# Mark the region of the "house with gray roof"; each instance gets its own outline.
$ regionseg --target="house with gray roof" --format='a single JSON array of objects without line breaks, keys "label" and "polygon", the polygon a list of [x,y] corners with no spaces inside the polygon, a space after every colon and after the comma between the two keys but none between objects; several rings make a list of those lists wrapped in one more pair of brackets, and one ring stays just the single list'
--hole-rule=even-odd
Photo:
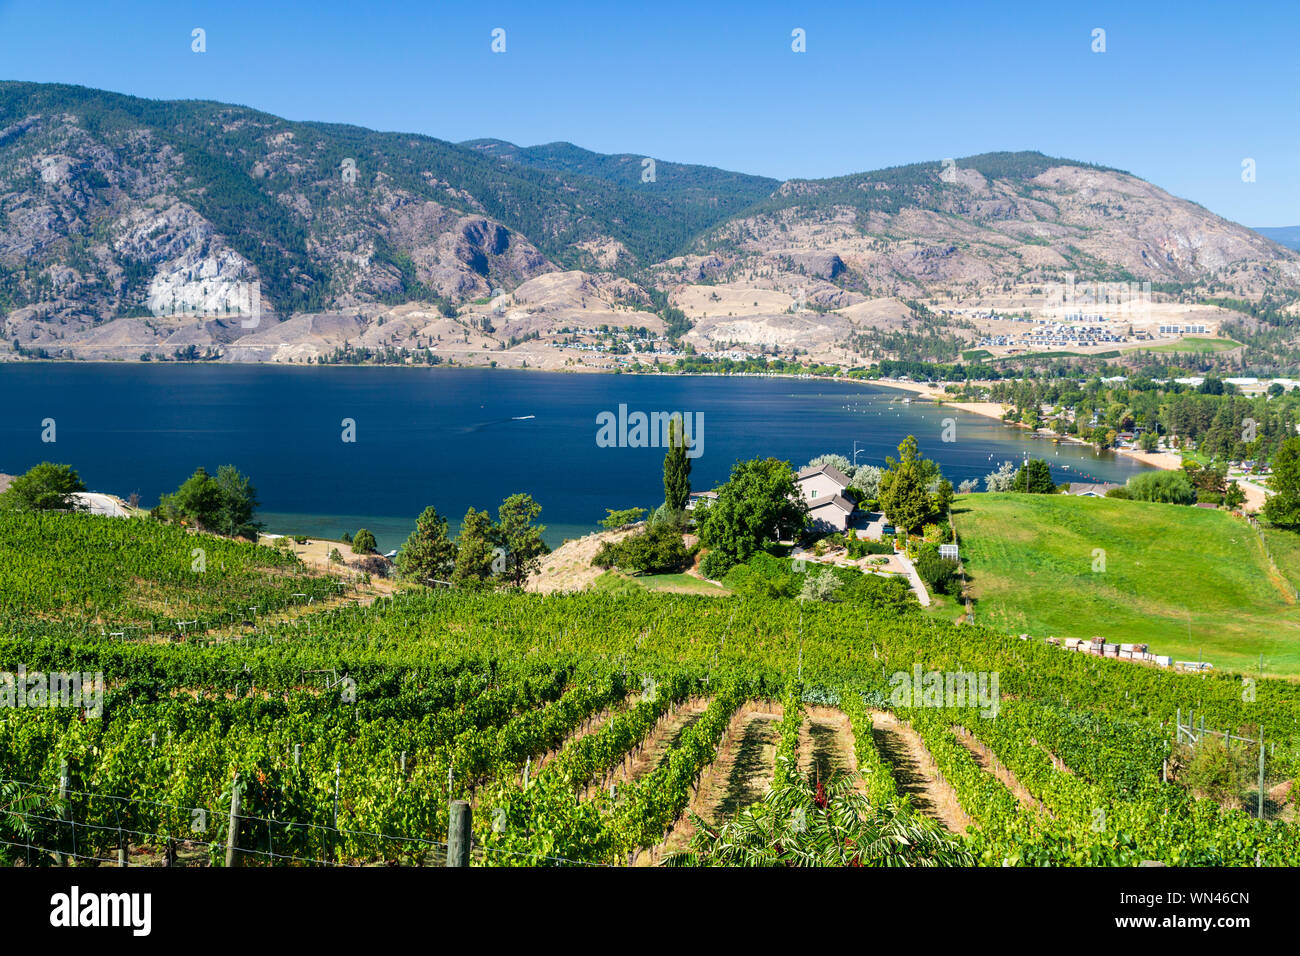
[{"label": "house with gray roof", "polygon": [[847,529],[856,505],[847,495],[849,480],[842,472],[827,463],[817,467],[804,469],[796,474],[796,484],[802,497],[807,505],[812,528],[821,532],[843,531]]}]

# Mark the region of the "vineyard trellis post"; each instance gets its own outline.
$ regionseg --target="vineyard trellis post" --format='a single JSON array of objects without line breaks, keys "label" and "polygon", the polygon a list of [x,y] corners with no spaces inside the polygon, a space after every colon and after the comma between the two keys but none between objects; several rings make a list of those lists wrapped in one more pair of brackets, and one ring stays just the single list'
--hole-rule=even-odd
[{"label": "vineyard trellis post", "polygon": [[472,840],[472,812],[468,800],[453,800],[450,804],[446,867],[468,867]]},{"label": "vineyard trellis post", "polygon": [[1258,794],[1257,817],[1262,820],[1264,816],[1265,759],[1264,736],[1263,728],[1261,724],[1259,742]]},{"label": "vineyard trellis post", "polygon": [[123,868],[128,866],[129,848],[129,836],[122,830],[121,813],[121,803],[115,805],[118,828],[118,846],[117,850],[118,866]]},{"label": "vineyard trellis post", "polygon": [[[59,789],[60,815],[64,821],[71,823],[71,810],[69,802],[69,773],[67,761],[63,760],[60,765],[60,782]],[[56,861],[59,866],[68,866],[68,859],[62,852],[56,851]],[[73,828],[73,853],[75,856],[75,823],[72,823]]]},{"label": "vineyard trellis post", "polygon": [[333,812],[333,828],[330,834],[331,838],[336,837],[338,830],[338,811],[339,797],[340,775],[340,763],[336,761],[334,779]]},{"label": "vineyard trellis post", "polygon": [[225,867],[237,867],[239,817],[240,813],[239,778],[237,773],[232,783],[231,802],[225,860]]}]

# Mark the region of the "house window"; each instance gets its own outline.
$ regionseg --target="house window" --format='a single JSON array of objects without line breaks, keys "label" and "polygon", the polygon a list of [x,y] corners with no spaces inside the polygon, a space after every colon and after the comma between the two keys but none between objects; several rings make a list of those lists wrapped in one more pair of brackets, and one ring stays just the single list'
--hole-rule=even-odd
[{"label": "house window", "polygon": [[811,489],[811,493],[810,497],[812,498],[816,498],[818,493],[816,489]]}]

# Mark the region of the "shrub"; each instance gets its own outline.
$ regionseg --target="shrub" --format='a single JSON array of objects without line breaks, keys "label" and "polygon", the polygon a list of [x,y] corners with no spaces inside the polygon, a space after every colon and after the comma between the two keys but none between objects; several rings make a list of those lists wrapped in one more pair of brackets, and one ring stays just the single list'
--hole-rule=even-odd
[{"label": "shrub", "polygon": [[958,563],[950,558],[941,558],[933,545],[926,545],[921,548],[915,561],[915,566],[918,574],[927,587],[936,592],[943,594],[953,593],[958,577]]},{"label": "shrub", "polygon": [[741,596],[767,598],[789,598],[798,593],[800,581],[803,575],[795,572],[790,562],[761,551],[752,557],[747,563],[734,566],[726,574],[723,582],[730,591]]},{"label": "shrub", "polygon": [[1239,804],[1243,791],[1247,788],[1250,775],[1250,761],[1244,750],[1230,751],[1221,740],[1207,736],[1194,745],[1182,748],[1172,756],[1175,765],[1181,764],[1177,777],[1194,795],[1211,799],[1231,806]]},{"label": "shrub", "polygon": [[636,523],[641,520],[645,512],[645,508],[631,508],[622,510],[606,509],[608,515],[599,523],[608,530],[613,530]]},{"label": "shrub", "polygon": [[354,562],[352,566],[368,575],[372,575],[383,578],[389,577],[393,566],[389,561],[380,556],[372,554],[364,557]]},{"label": "shrub", "polygon": [[372,533],[363,528],[359,530],[354,537],[352,543],[351,548],[354,553],[361,554],[368,554],[374,552],[377,548],[377,543]]},{"label": "shrub", "polygon": [[923,537],[926,542],[937,544],[951,543],[953,532],[951,526],[946,523],[926,524],[923,529]]},{"label": "shrub", "polygon": [[616,567],[631,574],[666,573],[680,570],[687,562],[689,555],[679,531],[665,523],[628,536],[619,542],[604,542],[593,560],[593,565],[605,568]]},{"label": "shrub", "polygon": [[881,540],[877,541],[867,539],[849,538],[848,543],[848,549],[849,557],[854,560],[869,555],[888,555],[893,553],[892,541]]},{"label": "shrub", "polygon": [[799,596],[801,600],[829,601],[834,600],[836,593],[843,587],[842,583],[830,569],[821,571],[805,573],[804,578]]},{"label": "shrub", "polygon": [[706,578],[712,580],[721,580],[734,565],[733,561],[723,552],[719,550],[712,550],[705,555],[699,566],[700,573]]},{"label": "shrub", "polygon": [[660,505],[650,516],[647,525],[656,528],[666,528],[678,534],[684,533],[689,524],[689,513],[683,510],[672,509],[665,505]]}]

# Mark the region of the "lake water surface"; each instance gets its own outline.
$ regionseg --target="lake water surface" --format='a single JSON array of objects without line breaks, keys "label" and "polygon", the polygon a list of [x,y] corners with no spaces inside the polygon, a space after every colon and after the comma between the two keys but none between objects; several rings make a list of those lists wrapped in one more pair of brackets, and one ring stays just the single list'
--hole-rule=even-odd
[{"label": "lake water surface", "polygon": [[[705,490],[725,480],[737,459],[774,456],[800,467],[814,456],[832,451],[852,458],[856,440],[859,464],[881,465],[907,434],[915,435],[925,456],[936,460],[954,485],[1030,455],[1047,458],[1057,480],[1123,480],[1145,468],[1131,459],[1073,444],[1054,443],[984,417],[940,406],[902,403],[905,393],[876,385],[776,378],[575,374],[503,370],[58,363],[0,363],[0,472],[16,474],[45,459],[73,465],[90,489],[125,496],[137,491],[146,506],[177,486],[197,468],[233,463],[254,480],[267,530],[333,536],[365,526],[374,532],[383,551],[400,546],[422,508],[432,504],[455,525],[470,506],[491,511],[509,494],[526,490],[542,505],[549,544],[593,530],[608,508],[655,505],[662,500],[662,448],[598,446],[596,417],[603,413],[673,411],[702,415],[702,454],[692,462],[692,487]],[[54,419],[56,442],[41,441],[44,419]],[[355,441],[344,441],[344,418],[355,422]],[[946,418],[954,420],[951,442],[942,441]]]}]

